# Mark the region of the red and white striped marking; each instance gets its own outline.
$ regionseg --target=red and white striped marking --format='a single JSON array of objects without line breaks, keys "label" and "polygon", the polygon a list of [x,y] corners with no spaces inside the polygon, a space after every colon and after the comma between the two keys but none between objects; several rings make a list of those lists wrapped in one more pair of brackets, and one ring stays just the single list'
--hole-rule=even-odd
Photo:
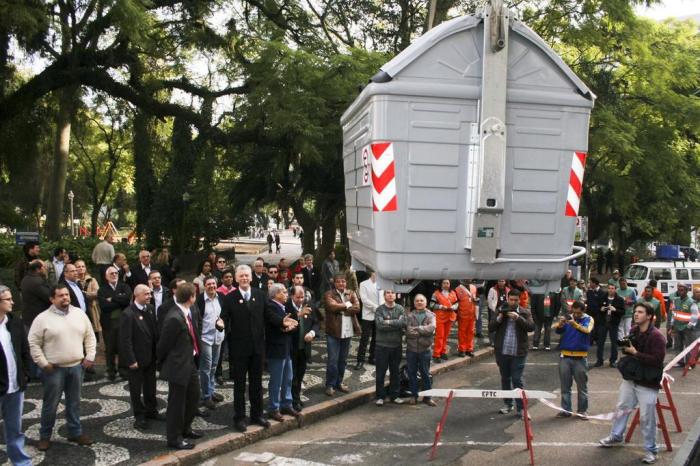
[{"label": "red and white striped marking", "polygon": [[373,210],[377,212],[397,211],[397,195],[395,179],[395,165],[393,149],[393,144],[389,142],[376,143],[371,144],[372,160],[372,194]]},{"label": "red and white striped marking", "polygon": [[585,165],[587,154],[582,152],[575,152],[572,161],[566,207],[565,215],[575,217],[578,215]]}]

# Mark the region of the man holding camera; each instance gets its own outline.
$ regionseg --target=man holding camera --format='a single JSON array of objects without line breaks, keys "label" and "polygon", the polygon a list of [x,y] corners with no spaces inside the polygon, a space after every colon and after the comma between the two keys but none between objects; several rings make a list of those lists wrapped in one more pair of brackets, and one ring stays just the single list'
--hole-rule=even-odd
[{"label": "man holding camera", "polygon": [[597,352],[597,361],[594,367],[599,367],[603,366],[604,354],[604,346],[606,338],[608,334],[611,342],[610,367],[616,367],[617,363],[617,340],[620,321],[625,311],[625,304],[623,298],[617,295],[615,284],[608,284],[608,291],[607,295],[602,301],[600,314],[602,318],[598,325]]},{"label": "man holding camera", "polygon": [[561,388],[561,406],[563,410],[556,415],[562,418],[571,417],[572,404],[571,399],[572,380],[576,381],[578,395],[577,412],[585,417],[588,406],[587,387],[587,355],[590,344],[590,334],[594,326],[594,319],[584,312],[584,305],[578,301],[574,301],[571,306],[571,312],[559,317],[559,322],[555,332],[561,335],[559,347],[560,353],[559,371]]},{"label": "man holding camera", "polygon": [[665,355],[665,340],[662,334],[653,324],[654,311],[647,303],[636,303],[633,314],[634,326],[631,330],[628,338],[620,342],[620,347],[626,356],[620,362],[619,369],[624,379],[621,384],[615,419],[609,436],[599,441],[600,445],[607,448],[622,443],[629,416],[639,404],[640,410],[640,424],[646,453],[642,460],[643,463],[651,464],[656,462],[658,449],[656,443],[656,402],[663,374],[663,362]]},{"label": "man holding camera", "polygon": [[[534,324],[531,313],[528,309],[519,306],[520,294],[518,290],[513,289],[508,292],[507,303],[501,307],[496,315],[489,323],[489,332],[495,332],[495,346],[496,360],[501,376],[502,390],[509,390],[517,388],[524,388],[522,377],[527,355],[528,345],[528,332],[534,331]],[[513,399],[504,399],[505,406],[498,412],[506,414],[513,410]],[[518,398],[516,402],[517,409],[516,416],[522,418],[522,400]]]}]

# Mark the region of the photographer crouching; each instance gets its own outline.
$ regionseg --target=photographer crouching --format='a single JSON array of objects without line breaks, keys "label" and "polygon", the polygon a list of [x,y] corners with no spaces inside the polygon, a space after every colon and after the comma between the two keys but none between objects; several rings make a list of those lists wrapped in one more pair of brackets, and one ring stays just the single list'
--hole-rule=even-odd
[{"label": "photographer crouching", "polygon": [[662,378],[666,342],[660,331],[653,325],[654,309],[646,303],[637,303],[634,307],[633,319],[634,325],[628,337],[617,344],[626,356],[619,363],[618,368],[623,377],[616,409],[617,410],[610,435],[599,442],[602,447],[611,447],[622,442],[629,416],[638,404],[640,409],[640,425],[646,453],[642,460],[643,463],[651,464],[656,462],[658,449],[656,443],[656,404]]}]

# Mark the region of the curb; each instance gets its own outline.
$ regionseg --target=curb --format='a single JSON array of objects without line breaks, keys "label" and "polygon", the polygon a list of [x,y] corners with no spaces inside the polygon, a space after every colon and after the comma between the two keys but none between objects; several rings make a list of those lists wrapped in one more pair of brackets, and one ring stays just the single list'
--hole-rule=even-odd
[{"label": "curb", "polygon": [[[250,426],[246,433],[229,433],[197,444],[193,450],[183,451],[177,451],[160,455],[142,464],[148,466],[184,466],[195,465],[213,457],[236,450],[261,440],[282,434],[293,429],[304,427],[332,416],[349,410],[374,399],[375,388],[371,386],[336,398],[332,398],[304,409],[301,415],[298,419],[285,415],[283,423],[272,422],[271,426],[267,429],[257,426]],[[475,352],[474,358],[459,358],[431,366],[431,375],[438,375],[470,365],[493,354],[494,350],[490,346]]]}]

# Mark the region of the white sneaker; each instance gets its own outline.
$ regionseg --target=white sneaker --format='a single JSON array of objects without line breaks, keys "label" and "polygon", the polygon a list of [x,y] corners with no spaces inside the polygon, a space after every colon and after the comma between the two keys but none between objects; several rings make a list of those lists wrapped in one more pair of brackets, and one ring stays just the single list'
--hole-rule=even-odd
[{"label": "white sneaker", "polygon": [[600,446],[605,448],[609,448],[613,446],[622,442],[622,440],[620,439],[615,438],[611,433],[609,436],[604,438],[600,440],[599,441]]},{"label": "white sneaker", "polygon": [[375,401],[375,405],[379,407],[383,406],[384,404],[384,400],[382,399],[378,399]]},{"label": "white sneaker", "polygon": [[649,464],[654,464],[657,460],[657,455],[651,452],[646,452],[645,456],[641,459],[642,463]]},{"label": "white sneaker", "polygon": [[513,411],[513,406],[505,406],[499,410],[499,413],[502,414],[507,414]]},{"label": "white sneaker", "polygon": [[400,405],[404,403],[404,400],[400,398],[397,397],[392,400],[391,399],[392,403]]}]

